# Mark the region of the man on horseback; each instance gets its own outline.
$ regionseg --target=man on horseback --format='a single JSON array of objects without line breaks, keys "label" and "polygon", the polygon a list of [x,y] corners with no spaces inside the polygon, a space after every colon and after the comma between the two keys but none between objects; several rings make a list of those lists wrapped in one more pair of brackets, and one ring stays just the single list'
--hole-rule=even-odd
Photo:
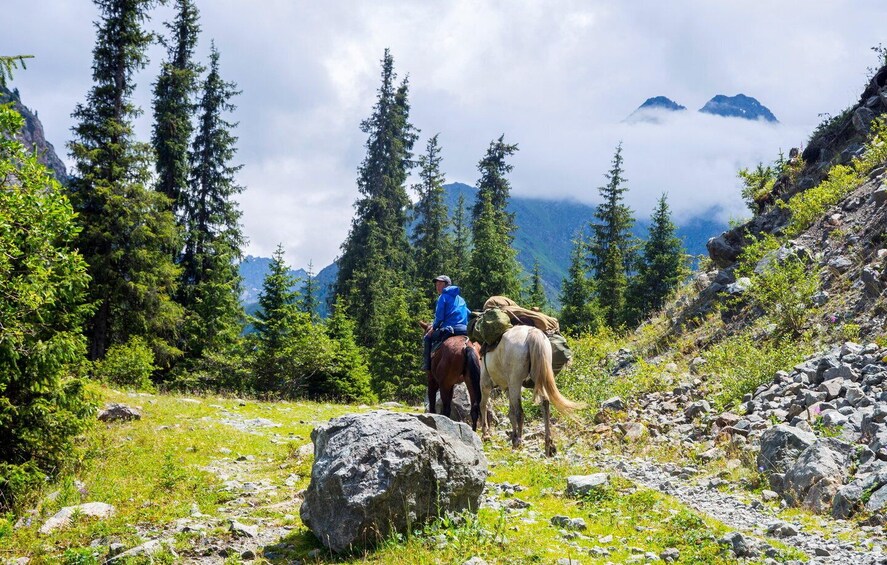
[{"label": "man on horseback", "polygon": [[434,346],[439,343],[454,335],[467,335],[468,309],[465,300],[460,296],[460,287],[452,285],[452,280],[448,276],[442,275],[433,279],[436,291],[439,295],[436,305],[434,321],[427,331],[424,337],[424,356],[423,361],[425,370],[431,370],[431,353]]}]

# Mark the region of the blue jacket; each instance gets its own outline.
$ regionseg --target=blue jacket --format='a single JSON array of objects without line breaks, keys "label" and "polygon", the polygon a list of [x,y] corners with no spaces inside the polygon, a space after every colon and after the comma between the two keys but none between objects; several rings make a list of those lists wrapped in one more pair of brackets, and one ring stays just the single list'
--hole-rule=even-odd
[{"label": "blue jacket", "polygon": [[460,295],[460,290],[458,286],[453,285],[445,288],[438,298],[436,306],[433,327],[436,330],[441,328],[462,326],[463,332],[468,322],[468,309],[465,301]]}]

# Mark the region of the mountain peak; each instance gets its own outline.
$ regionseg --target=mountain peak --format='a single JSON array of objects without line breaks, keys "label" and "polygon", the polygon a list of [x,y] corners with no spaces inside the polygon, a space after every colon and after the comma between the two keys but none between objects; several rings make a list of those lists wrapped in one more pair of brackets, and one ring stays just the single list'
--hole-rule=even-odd
[{"label": "mountain peak", "polygon": [[737,117],[752,120],[763,120],[769,122],[778,123],[777,119],[773,113],[756,99],[752,97],[740,93],[732,97],[720,94],[716,95],[705,104],[699,111],[705,113],[726,117]]},{"label": "mountain peak", "polygon": [[679,104],[667,97],[663,96],[655,96],[647,99],[631,114],[626,118],[625,122],[643,122],[658,123],[660,120],[659,112],[664,111],[669,112],[686,110],[686,107]]}]

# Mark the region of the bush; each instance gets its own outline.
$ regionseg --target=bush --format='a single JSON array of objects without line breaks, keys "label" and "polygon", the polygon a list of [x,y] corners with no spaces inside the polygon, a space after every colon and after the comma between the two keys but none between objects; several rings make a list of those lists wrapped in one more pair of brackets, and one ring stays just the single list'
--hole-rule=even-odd
[{"label": "bush", "polygon": [[822,217],[828,208],[838,203],[860,185],[864,179],[854,166],[836,165],[829,172],[828,178],[815,187],[795,195],[786,203],[780,203],[780,205],[787,207],[791,213],[791,219],[786,231],[789,237],[795,237],[808,228],[817,220]]},{"label": "bush", "polygon": [[133,336],[124,344],[110,347],[104,359],[95,362],[94,375],[100,380],[120,386],[137,390],[153,390],[153,386],[150,378],[155,369],[153,351],[145,339],[139,336]]},{"label": "bush", "polygon": [[84,303],[88,279],[84,259],[71,248],[79,230],[72,207],[59,183],[15,137],[24,124],[23,118],[8,105],[0,105],[0,297],[0,326],[2,333],[0,340],[0,508],[10,507],[24,494],[75,457],[72,440],[90,424],[95,407],[76,375],[85,358],[85,341],[80,330],[90,310]]},{"label": "bush", "polygon": [[815,314],[813,306],[813,297],[819,288],[818,272],[808,266],[806,262],[796,257],[790,257],[780,263],[773,259],[761,274],[755,277],[752,285],[747,292],[748,298],[765,312],[768,319],[775,324],[779,333],[798,334]]},{"label": "bush", "polygon": [[706,361],[706,371],[713,375],[713,383],[715,395],[715,405],[719,411],[736,406],[745,394],[751,393],[761,385],[771,380],[777,371],[789,369],[804,359],[813,350],[806,341],[782,336],[767,340],[756,340],[748,333],[742,333],[729,338],[708,349],[704,354]]}]

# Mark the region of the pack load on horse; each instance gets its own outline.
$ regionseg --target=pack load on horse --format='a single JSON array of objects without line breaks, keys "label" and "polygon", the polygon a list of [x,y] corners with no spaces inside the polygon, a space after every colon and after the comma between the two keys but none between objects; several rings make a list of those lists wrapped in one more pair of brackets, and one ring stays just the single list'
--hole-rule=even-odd
[{"label": "pack load on horse", "polygon": [[485,345],[485,350],[491,350],[497,345],[500,338],[507,330],[516,325],[527,325],[535,327],[544,332],[552,345],[552,368],[556,375],[571,362],[573,354],[567,344],[566,340],[559,330],[558,320],[539,311],[523,308],[506,296],[492,296],[484,303],[483,312],[477,313],[473,312],[469,315],[468,334],[472,339]]},{"label": "pack load on horse", "polygon": [[463,381],[467,385],[471,407],[470,412],[472,423],[472,429],[476,429],[479,414],[480,392],[480,377],[479,344],[472,343],[467,335],[468,309],[458,286],[454,286],[449,277],[442,275],[433,279],[438,296],[435,309],[435,317],[431,325],[419,322],[425,331],[424,342],[424,369],[427,370],[429,412],[434,413],[437,393],[441,393],[442,413],[450,418],[454,386]]},{"label": "pack load on horse", "polygon": [[[484,343],[481,353],[483,360],[480,383],[481,397],[479,409],[483,436],[488,438],[487,404],[494,385],[506,391],[509,399],[509,416],[512,426],[512,446],[517,449],[522,443],[523,410],[521,404],[521,392],[522,386],[534,389],[534,402],[541,402],[544,421],[545,455],[552,456],[555,450],[550,431],[550,402],[562,411],[567,412],[585,405],[568,400],[562,396],[555,383],[554,375],[570,362],[572,355],[559,331],[558,323],[556,319],[536,311],[522,308],[506,297],[497,296],[489,299],[484,305],[484,312],[472,320],[470,335]],[[558,360],[554,361],[554,353],[557,347]]]}]

